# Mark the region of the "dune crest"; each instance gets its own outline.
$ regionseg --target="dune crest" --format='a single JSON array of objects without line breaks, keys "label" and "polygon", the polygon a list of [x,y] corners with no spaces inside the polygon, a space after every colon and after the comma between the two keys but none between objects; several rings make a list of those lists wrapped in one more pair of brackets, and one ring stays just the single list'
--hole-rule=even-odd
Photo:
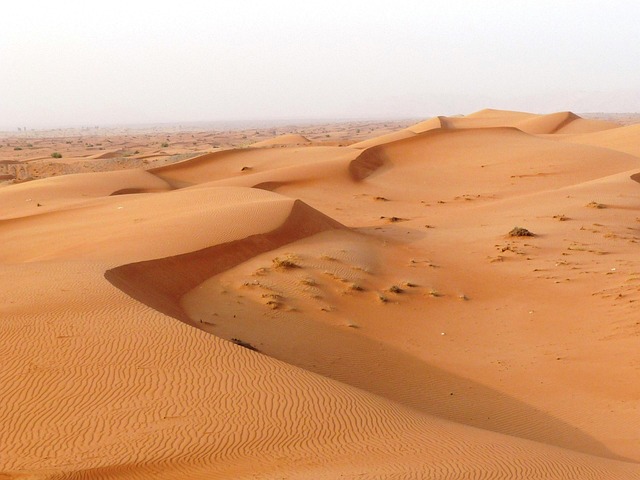
[{"label": "dune crest", "polygon": [[312,142],[307,138],[302,135],[296,134],[285,134],[273,138],[257,142],[250,145],[251,147],[255,147],[296,146],[307,145]]},{"label": "dune crest", "polygon": [[285,221],[275,229],[264,233],[250,235],[241,239],[215,245],[199,250],[179,255],[120,266],[105,272],[105,278],[132,297],[157,310],[187,323],[192,323],[180,306],[180,300],[189,291],[209,278],[249,259],[254,256],[328,229],[339,229],[344,227],[334,220],[314,210],[300,201],[292,203],[291,210]]}]

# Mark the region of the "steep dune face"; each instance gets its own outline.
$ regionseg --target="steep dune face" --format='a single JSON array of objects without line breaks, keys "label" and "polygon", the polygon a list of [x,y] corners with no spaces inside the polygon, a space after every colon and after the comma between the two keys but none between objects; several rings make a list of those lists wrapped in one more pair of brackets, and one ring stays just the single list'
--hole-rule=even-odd
[{"label": "steep dune face", "polygon": [[[248,148],[215,152],[156,169],[63,176],[0,188],[0,336],[0,419],[0,477],[15,478],[538,478],[640,479],[637,400],[638,330],[637,320],[640,171],[632,130],[591,123],[567,112],[549,115],[485,110],[463,117],[436,117],[403,130],[344,147],[297,146],[298,138],[282,138]],[[533,236],[509,236],[514,226],[527,227]]]},{"label": "steep dune face", "polygon": [[[389,167],[370,177],[370,181],[381,187],[408,178],[414,180],[404,187],[425,201],[444,200],[448,197],[474,193],[490,194],[496,196],[533,191],[540,188],[556,188],[595,178],[601,175],[630,169],[637,165],[636,158],[622,153],[552,141],[526,134],[514,128],[497,128],[467,129],[437,129],[409,138],[366,149],[351,165],[354,175],[365,178],[384,166]],[[524,183],[517,179],[528,179]]]},{"label": "steep dune face", "polygon": [[209,247],[175,256],[124,265],[107,271],[104,276],[113,284],[133,297],[157,310],[188,323],[192,323],[180,306],[180,301],[185,294],[209,278],[262,253],[273,250],[281,246],[328,229],[343,228],[340,224],[305,205],[297,200],[291,207],[291,211],[282,224],[267,232],[248,235],[233,241],[221,241]]},{"label": "steep dune face", "polygon": [[446,129],[450,130],[513,127],[530,134],[576,134],[597,132],[614,129],[619,126],[615,123],[597,120],[587,120],[571,112],[560,112],[544,115],[538,115],[529,113],[487,109],[467,115],[451,117],[445,116],[434,117],[396,132],[362,141],[351,145],[354,148],[366,148],[393,142],[407,138],[433,130]]},{"label": "steep dune face", "polygon": [[230,181],[249,186],[266,181],[264,178],[277,170],[278,180],[283,181],[289,176],[297,181],[304,180],[312,180],[319,177],[319,170],[323,170],[326,165],[345,158],[349,159],[359,155],[359,150],[336,147],[307,147],[301,148],[273,149],[269,148],[253,148],[216,152],[198,157],[168,166],[150,170],[150,172],[177,187],[191,186],[208,182],[226,182]]}]

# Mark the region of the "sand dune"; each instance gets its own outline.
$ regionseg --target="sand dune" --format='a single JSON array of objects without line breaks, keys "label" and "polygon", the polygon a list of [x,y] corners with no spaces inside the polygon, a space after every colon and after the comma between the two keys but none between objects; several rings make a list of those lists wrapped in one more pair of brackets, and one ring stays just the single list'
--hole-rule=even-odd
[{"label": "sand dune", "polygon": [[534,134],[573,133],[589,133],[616,128],[620,125],[610,121],[589,119],[582,118],[571,112],[559,112],[543,115],[538,115],[522,112],[506,111],[486,109],[467,115],[464,119],[471,119],[479,125],[498,127],[499,126],[513,126],[526,132]]},{"label": "sand dune", "polygon": [[608,148],[640,157],[640,125],[636,124],[589,134],[580,134],[563,136],[562,140],[569,142]]},{"label": "sand dune", "polygon": [[[339,161],[343,158],[351,159],[357,156],[359,151],[337,147],[307,147],[305,148],[289,148],[285,149],[259,148],[244,149],[215,152],[171,165],[150,170],[150,172],[177,187],[191,186],[207,182],[222,180],[235,182],[239,180],[238,185],[245,185],[244,177],[259,178],[261,172],[283,170],[294,171],[298,179],[315,179],[328,163]],[[252,186],[265,180],[257,180]],[[309,175],[308,170],[315,170]],[[281,178],[287,177],[286,173]]]},{"label": "sand dune", "polygon": [[1,219],[22,217],[26,217],[61,208],[67,208],[73,204],[84,204],[88,199],[128,193],[138,193],[167,191],[171,189],[168,183],[143,170],[123,170],[125,171],[104,172],[99,175],[87,174],[68,175],[63,177],[52,177],[36,182],[32,182],[16,185],[9,189],[0,189],[0,200],[3,206]]},{"label": "sand dune", "polygon": [[[282,224],[267,231],[261,226],[255,226],[257,233],[249,235],[243,233],[242,238],[237,239],[226,236],[217,239],[216,243],[206,248],[171,257],[124,265],[106,272],[105,277],[116,286],[130,295],[157,310],[181,320],[190,323],[189,318],[181,308],[180,303],[183,296],[210,277],[220,273],[261,253],[270,251],[303,237],[313,235],[329,228],[341,228],[340,224],[312,209],[301,202],[297,201],[293,205],[289,214]],[[261,211],[261,217],[271,219],[275,216],[273,211]],[[235,201],[233,206],[237,209],[238,205]],[[258,205],[250,205],[254,210]],[[239,215],[246,212],[236,211]]]},{"label": "sand dune", "polygon": [[99,159],[104,159],[115,158],[121,156],[124,152],[125,154],[124,150],[120,149],[106,151],[92,155],[88,158]]},{"label": "sand dune", "polygon": [[[327,478],[569,478],[640,479],[638,352],[640,165],[636,126],[620,127],[565,112],[550,115],[484,110],[462,117],[436,117],[364,140],[350,125],[344,147],[322,145],[300,134],[260,135],[250,147],[219,150],[162,166],[51,177],[0,188],[0,259],[2,263],[0,373],[0,478]],[[530,230],[531,236],[509,236],[515,225]],[[317,136],[344,137],[324,126]]]},{"label": "sand dune", "polygon": [[[244,188],[183,189],[163,195],[122,195],[105,197],[69,208],[3,221],[0,225],[3,235],[3,260],[10,262],[50,259],[69,259],[76,257],[107,262],[129,262],[184,253],[204,248],[216,243],[232,241],[276,228],[288,215],[295,200],[260,190]],[[243,222],[236,221],[238,216],[244,218]],[[161,242],[151,239],[162,238]]]},{"label": "sand dune", "polygon": [[357,148],[364,148],[379,145],[406,138],[432,130],[443,129],[453,130],[458,129],[471,129],[509,127],[513,127],[530,134],[574,134],[598,132],[605,130],[616,129],[618,125],[609,121],[585,119],[571,112],[561,112],[545,115],[538,115],[529,113],[486,109],[464,116],[452,117],[438,116],[410,126],[405,129],[382,136],[368,139],[350,146]]},{"label": "sand dune", "polygon": [[285,134],[273,138],[257,142],[252,144],[251,147],[283,146],[297,146],[311,144],[310,140],[303,136],[298,134]]}]

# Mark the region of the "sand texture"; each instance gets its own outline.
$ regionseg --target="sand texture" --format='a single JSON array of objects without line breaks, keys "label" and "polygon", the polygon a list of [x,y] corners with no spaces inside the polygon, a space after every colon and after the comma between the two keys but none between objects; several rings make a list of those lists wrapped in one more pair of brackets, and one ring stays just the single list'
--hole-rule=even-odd
[{"label": "sand texture", "polygon": [[[196,131],[98,132],[4,139],[0,155],[0,399],[0,479],[410,479],[640,479],[640,126],[562,112],[547,115],[484,109],[466,116],[429,118],[424,121],[344,124],[225,132]],[[48,155],[53,148],[63,151],[60,160]]]}]

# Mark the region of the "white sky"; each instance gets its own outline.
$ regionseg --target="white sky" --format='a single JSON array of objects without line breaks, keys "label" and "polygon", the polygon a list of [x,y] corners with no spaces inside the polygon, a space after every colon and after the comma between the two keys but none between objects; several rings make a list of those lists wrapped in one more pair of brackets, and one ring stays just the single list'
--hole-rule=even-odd
[{"label": "white sky", "polygon": [[441,114],[469,113],[485,107],[535,111],[640,111],[640,1],[542,0],[303,1],[197,0],[171,1],[43,1],[15,0],[0,3],[0,127],[10,128],[224,120],[425,117]]}]

